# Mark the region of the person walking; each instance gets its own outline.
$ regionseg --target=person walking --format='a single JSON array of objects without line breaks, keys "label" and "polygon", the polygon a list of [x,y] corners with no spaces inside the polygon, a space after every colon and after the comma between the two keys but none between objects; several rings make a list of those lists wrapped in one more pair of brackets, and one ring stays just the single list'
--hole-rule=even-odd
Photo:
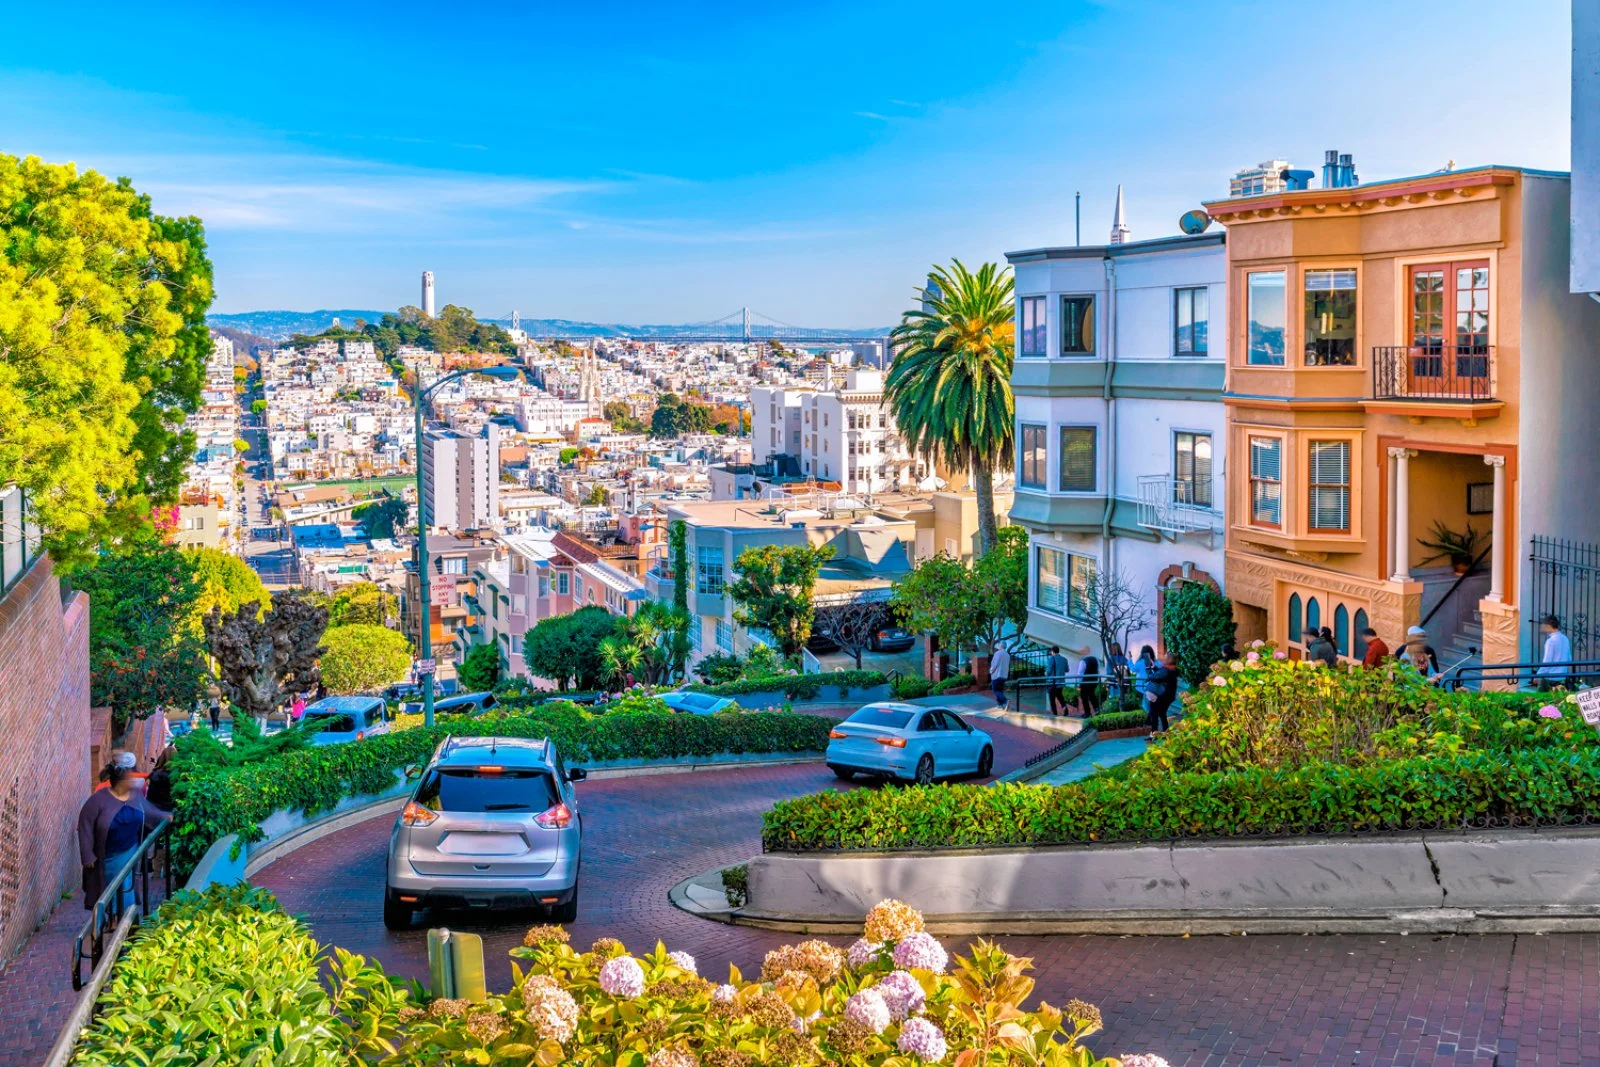
[{"label": "person walking", "polygon": [[1178,673],[1176,657],[1169,651],[1154,668],[1152,675],[1146,684],[1146,693],[1148,700],[1147,722],[1153,734],[1164,734],[1169,728],[1169,711],[1177,697]]},{"label": "person walking", "polygon": [[1160,666],[1153,649],[1150,645],[1143,645],[1140,650],[1138,657],[1129,668],[1135,690],[1141,701],[1141,705],[1148,717],[1151,706],[1150,698],[1147,691],[1150,682],[1159,670]]},{"label": "person walking", "polygon": [[1078,686],[1079,692],[1077,705],[1080,716],[1087,718],[1099,712],[1098,689],[1101,681],[1099,660],[1092,654],[1088,654],[1080,662],[1078,673]]},{"label": "person walking", "polygon": [[1001,642],[996,642],[990,659],[989,670],[991,685],[995,701],[1000,710],[1008,710],[1008,699],[1006,693],[1006,685],[1009,676],[1010,654],[1005,644]]},{"label": "person walking", "polygon": [[303,716],[307,706],[307,702],[302,694],[297,693],[292,702],[290,710],[291,724],[298,723]]},{"label": "person walking", "polygon": [[1049,699],[1049,710],[1051,715],[1058,716],[1065,714],[1064,688],[1070,667],[1067,658],[1061,654],[1059,647],[1051,645],[1046,663],[1046,682]]},{"label": "person walking", "polygon": [[1420,626],[1411,626],[1407,631],[1405,644],[1397,658],[1411,666],[1431,682],[1437,682],[1442,676],[1436,652],[1429,643],[1426,630]]},{"label": "person walking", "polygon": [[[94,791],[80,810],[77,826],[85,909],[92,909],[112,878],[121,871],[149,832],[170,816],[149,803],[142,791],[135,788],[132,769],[114,761],[105,768],[106,787]],[[122,910],[134,901],[132,873],[125,878],[116,898]]]},{"label": "person walking", "polygon": [[1559,617],[1552,614],[1545,616],[1541,622],[1541,631],[1546,635],[1541,658],[1541,664],[1536,673],[1539,690],[1543,692],[1558,687],[1564,687],[1569,684],[1573,654],[1570,639],[1562,630]]},{"label": "person walking", "polygon": [[1310,659],[1330,668],[1337,667],[1338,663],[1338,654],[1331,629],[1323,626],[1307,646],[1307,652]]},{"label": "person walking", "polygon": [[1370,626],[1361,631],[1361,636],[1365,644],[1365,649],[1361,665],[1365,668],[1374,668],[1380,665],[1389,655],[1390,649],[1379,637],[1375,629]]},{"label": "person walking", "polygon": [[1118,710],[1121,710],[1121,698],[1128,684],[1131,665],[1120,644],[1114,641],[1109,648],[1105,671],[1108,681],[1108,690]]},{"label": "person walking", "polygon": [[209,705],[208,714],[212,735],[220,734],[220,726],[222,706],[220,694],[212,695]]}]

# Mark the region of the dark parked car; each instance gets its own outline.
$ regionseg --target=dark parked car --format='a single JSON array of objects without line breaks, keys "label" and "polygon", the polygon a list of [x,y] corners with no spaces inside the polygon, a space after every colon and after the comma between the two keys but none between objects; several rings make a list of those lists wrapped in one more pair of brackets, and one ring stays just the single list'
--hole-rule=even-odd
[{"label": "dark parked car", "polygon": [[825,654],[839,651],[841,646],[831,637],[822,633],[814,632],[807,641],[806,648],[814,654]]},{"label": "dark parked car", "polygon": [[881,652],[899,652],[909,650],[915,643],[915,636],[903,627],[889,626],[876,631],[869,640],[871,650]]}]

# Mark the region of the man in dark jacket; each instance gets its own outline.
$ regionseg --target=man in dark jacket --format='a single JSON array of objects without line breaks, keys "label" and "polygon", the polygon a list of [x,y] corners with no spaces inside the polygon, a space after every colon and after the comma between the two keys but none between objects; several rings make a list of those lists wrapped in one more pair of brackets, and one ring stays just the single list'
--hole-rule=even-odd
[{"label": "man in dark jacket", "polygon": [[1165,733],[1169,728],[1168,715],[1170,707],[1176,701],[1178,690],[1178,672],[1175,654],[1168,652],[1162,656],[1158,665],[1152,668],[1145,684],[1145,692],[1149,699],[1147,721],[1152,733]]}]

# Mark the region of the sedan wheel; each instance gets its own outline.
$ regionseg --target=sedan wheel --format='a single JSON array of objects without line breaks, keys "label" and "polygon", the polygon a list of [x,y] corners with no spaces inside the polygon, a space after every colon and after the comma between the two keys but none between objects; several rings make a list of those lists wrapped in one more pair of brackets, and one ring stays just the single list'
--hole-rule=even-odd
[{"label": "sedan wheel", "polygon": [[931,754],[924,754],[919,761],[916,769],[915,782],[922,785],[933,784],[935,775],[934,761]]},{"label": "sedan wheel", "polygon": [[978,777],[987,777],[992,773],[994,755],[992,747],[986,745],[982,751],[978,760],[977,773]]}]

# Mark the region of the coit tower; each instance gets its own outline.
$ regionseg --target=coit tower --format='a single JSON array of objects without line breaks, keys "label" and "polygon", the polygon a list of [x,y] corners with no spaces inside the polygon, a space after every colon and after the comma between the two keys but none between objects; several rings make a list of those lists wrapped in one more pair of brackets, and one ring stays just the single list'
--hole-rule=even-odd
[{"label": "coit tower", "polygon": [[432,271],[423,271],[421,285],[421,309],[424,316],[431,319],[435,316],[435,306],[434,277]]}]

